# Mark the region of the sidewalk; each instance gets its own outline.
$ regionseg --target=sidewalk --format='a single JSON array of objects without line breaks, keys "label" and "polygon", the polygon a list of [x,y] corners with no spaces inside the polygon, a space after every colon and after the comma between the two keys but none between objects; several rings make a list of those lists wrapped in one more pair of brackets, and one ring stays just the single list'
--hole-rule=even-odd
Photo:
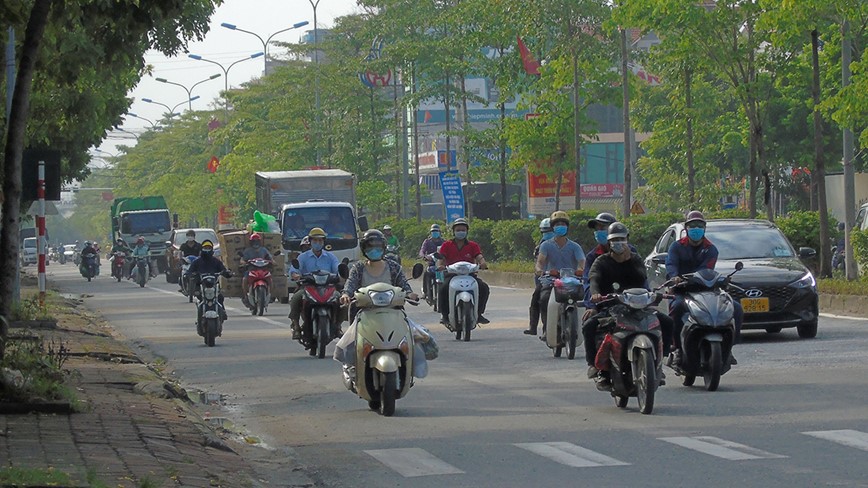
[{"label": "sidewalk", "polygon": [[[297,467],[282,465],[280,471],[297,473],[293,480],[262,480],[255,475],[253,467],[234,450],[243,446],[223,439],[197,412],[194,403],[184,399],[186,392],[164,381],[157,373],[141,362],[125,344],[113,336],[113,330],[88,312],[78,299],[63,298],[70,307],[58,315],[58,328],[34,331],[39,335],[63,342],[71,353],[63,369],[74,372],[67,382],[76,388],[82,413],[43,413],[13,414],[0,410],[0,474],[7,468],[52,469],[69,474],[75,487],[217,487],[312,486]],[[23,329],[11,329],[11,334]]]}]

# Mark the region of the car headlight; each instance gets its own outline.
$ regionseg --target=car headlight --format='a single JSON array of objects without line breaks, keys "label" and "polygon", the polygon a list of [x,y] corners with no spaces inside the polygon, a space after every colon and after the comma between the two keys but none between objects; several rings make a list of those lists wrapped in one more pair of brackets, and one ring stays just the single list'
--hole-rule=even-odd
[{"label": "car headlight", "polygon": [[796,281],[789,285],[800,289],[803,288],[816,288],[816,280],[811,272],[807,272],[803,277]]}]

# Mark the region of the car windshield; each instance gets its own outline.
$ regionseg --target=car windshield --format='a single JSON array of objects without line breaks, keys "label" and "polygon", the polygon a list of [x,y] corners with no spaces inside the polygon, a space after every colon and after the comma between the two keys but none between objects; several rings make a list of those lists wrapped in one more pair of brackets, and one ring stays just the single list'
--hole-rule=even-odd
[{"label": "car windshield", "polygon": [[[195,237],[196,241],[201,244],[205,240],[210,240],[211,242],[216,244],[218,242],[216,232],[207,228],[206,230],[197,230]],[[174,244],[179,247],[186,242],[186,231],[182,232],[175,232]]]},{"label": "car windshield", "polygon": [[707,232],[709,240],[716,245],[719,251],[719,259],[724,260],[751,259],[786,257],[793,257],[795,253],[792,246],[781,232],[777,229],[772,227],[750,226],[731,226],[717,227],[709,225]]},{"label": "car windshield", "polygon": [[125,234],[150,234],[166,232],[171,229],[169,214],[166,210],[156,212],[129,213],[123,216],[121,232]]},{"label": "car windshield", "polygon": [[351,239],[357,237],[351,209],[347,207],[311,207],[307,208],[296,208],[286,210],[283,215],[282,232],[285,239],[299,239],[307,235],[310,230],[315,227],[321,228],[327,233],[327,238],[340,239]]}]

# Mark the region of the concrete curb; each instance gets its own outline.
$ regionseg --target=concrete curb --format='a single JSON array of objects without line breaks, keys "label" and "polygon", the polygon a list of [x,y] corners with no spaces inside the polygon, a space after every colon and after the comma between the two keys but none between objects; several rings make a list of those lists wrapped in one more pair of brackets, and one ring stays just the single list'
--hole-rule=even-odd
[{"label": "concrete curb", "polygon": [[[819,298],[819,308],[821,313],[828,313],[837,315],[868,318],[868,296],[821,294]],[[484,271],[479,274],[488,285],[524,289],[531,289],[534,285],[533,277],[531,273],[489,271]]]}]

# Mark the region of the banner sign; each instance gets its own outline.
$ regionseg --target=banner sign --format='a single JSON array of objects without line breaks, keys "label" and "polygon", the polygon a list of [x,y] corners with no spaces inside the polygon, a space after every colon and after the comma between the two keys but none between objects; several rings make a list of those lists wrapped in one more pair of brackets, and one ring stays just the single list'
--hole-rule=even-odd
[{"label": "banner sign", "polygon": [[465,217],[463,189],[462,191],[461,180],[458,171],[444,171],[439,173],[445,208],[447,223],[451,223],[457,219]]}]

